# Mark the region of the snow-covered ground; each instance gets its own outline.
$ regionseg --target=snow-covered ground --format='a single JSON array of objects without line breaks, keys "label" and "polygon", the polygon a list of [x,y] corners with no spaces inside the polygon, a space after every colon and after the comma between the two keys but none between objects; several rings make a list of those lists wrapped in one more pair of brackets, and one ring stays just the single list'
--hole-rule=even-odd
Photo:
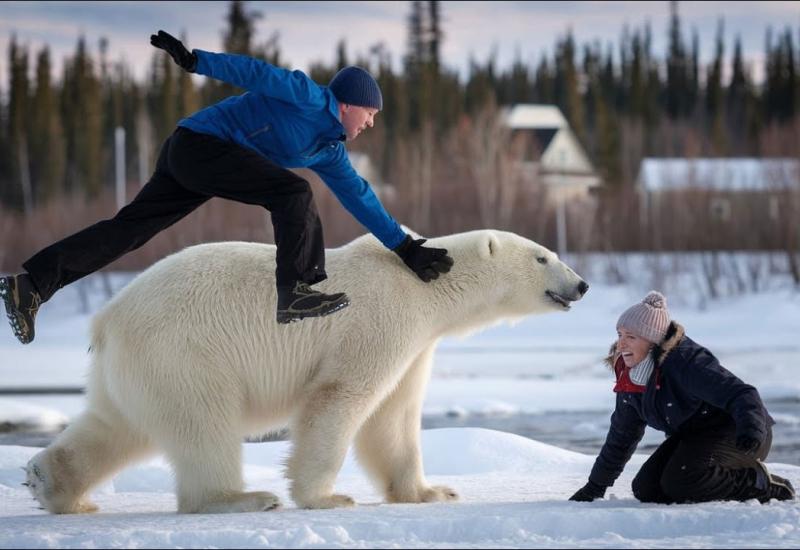
[{"label": "snow-covered ground", "polygon": [[[36,450],[22,447],[0,448],[0,546],[11,548],[44,547],[223,547],[446,548],[553,547],[727,547],[754,548],[797,547],[800,543],[800,505],[793,503],[717,503],[675,506],[641,504],[632,497],[629,483],[645,456],[637,454],[606,499],[592,503],[567,502],[568,496],[584,483],[594,457],[570,452],[511,434],[473,428],[426,430],[422,438],[426,472],[432,483],[449,485],[462,495],[458,503],[413,505],[385,505],[349,456],[335,490],[351,495],[359,502],[356,508],[320,511],[298,510],[292,506],[278,465],[289,449],[286,441],[245,445],[244,461],[248,489],[272,491],[283,500],[285,509],[257,514],[183,516],[175,514],[175,497],[170,491],[172,474],[160,458],[128,469],[98,491],[94,499],[103,512],[89,516],[49,516],[38,510],[20,485],[23,473],[19,468]],[[800,467],[772,465],[773,470],[800,483]]]},{"label": "snow-covered ground", "polygon": [[[350,510],[299,511],[288,498],[280,464],[288,449],[288,442],[245,443],[245,474],[249,489],[270,490],[283,499],[284,509],[270,513],[211,516],[176,516],[171,472],[160,458],[126,469],[94,495],[102,513],[89,516],[50,516],[38,509],[22,485],[22,465],[39,449],[0,445],[0,547],[657,547],[800,547],[800,503],[715,503],[675,506],[643,505],[631,497],[630,482],[647,455],[637,452],[605,500],[589,504],[568,502],[567,498],[584,483],[596,455],[576,453],[511,434],[474,428],[424,430],[423,435],[425,470],[431,483],[451,485],[462,497],[456,504],[385,505],[351,457],[347,460],[337,483],[337,491],[352,495],[360,505]],[[596,411],[598,421],[574,429],[603,433],[613,405],[612,378],[601,362],[615,335],[615,321],[621,312],[645,295],[648,285],[610,286],[589,279],[593,288],[570,312],[529,318],[514,326],[497,326],[463,340],[447,339],[440,344],[424,407],[424,413],[506,415],[560,411]],[[727,368],[758,388],[766,399],[800,403],[800,293],[782,284],[756,294],[726,298],[698,306],[689,286],[667,290],[669,310],[694,339],[710,348]],[[60,292],[39,314],[36,342],[22,347],[4,326],[0,326],[0,387],[82,387],[87,365],[89,313],[82,313],[77,284]],[[68,421],[83,408],[83,396],[0,396],[0,422],[48,429]],[[790,464],[767,461],[770,469],[800,486],[800,456]],[[85,285],[89,311],[95,311],[104,301],[99,278],[90,278]],[[800,405],[795,413],[782,414],[778,422],[800,424]],[[644,442],[657,443],[664,435],[649,429]],[[120,288],[127,276],[112,276],[112,287]]]}]

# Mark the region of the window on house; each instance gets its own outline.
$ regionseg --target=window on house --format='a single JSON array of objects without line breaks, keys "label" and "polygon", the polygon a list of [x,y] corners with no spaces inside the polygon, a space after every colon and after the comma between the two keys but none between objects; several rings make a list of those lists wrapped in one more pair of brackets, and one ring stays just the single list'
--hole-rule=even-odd
[{"label": "window on house", "polygon": [[778,197],[773,195],[769,197],[768,207],[768,211],[770,220],[774,221],[778,221],[780,214],[779,200]]},{"label": "window on house", "polygon": [[731,214],[731,207],[729,198],[716,197],[711,199],[709,207],[712,219],[719,221],[729,221]]}]

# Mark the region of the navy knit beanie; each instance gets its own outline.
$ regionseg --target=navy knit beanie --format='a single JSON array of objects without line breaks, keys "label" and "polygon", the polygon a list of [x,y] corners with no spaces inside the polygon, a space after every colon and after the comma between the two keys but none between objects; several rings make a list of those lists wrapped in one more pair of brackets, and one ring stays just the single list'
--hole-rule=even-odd
[{"label": "navy knit beanie", "polygon": [[381,111],[383,104],[382,95],[378,84],[369,72],[359,66],[350,66],[339,70],[330,82],[329,88],[339,102],[358,106],[375,108]]}]

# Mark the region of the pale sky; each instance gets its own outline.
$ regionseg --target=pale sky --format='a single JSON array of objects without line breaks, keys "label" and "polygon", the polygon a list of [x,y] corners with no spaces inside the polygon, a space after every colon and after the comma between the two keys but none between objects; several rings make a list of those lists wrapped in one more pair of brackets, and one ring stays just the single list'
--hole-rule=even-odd
[{"label": "pale sky", "polygon": [[[78,37],[84,35],[91,51],[97,55],[100,37],[109,39],[109,61],[125,60],[139,81],[145,77],[154,48],[149,43],[149,35],[161,28],[177,36],[187,33],[187,47],[220,51],[228,2],[113,2],[0,2],[0,90],[5,94],[8,80],[8,46],[12,32],[31,53],[31,72],[35,63],[35,55],[45,44],[49,44],[56,78],[60,78],[63,57],[74,53]],[[508,67],[518,53],[522,60],[534,66],[545,52],[551,58],[555,41],[571,28],[580,48],[587,42],[599,41],[605,50],[610,42],[616,55],[623,27],[638,29],[650,21],[654,54],[661,58],[667,43],[670,4],[666,1],[644,2],[576,1],[564,2],[446,2],[441,2],[442,24],[445,36],[441,51],[443,63],[466,76],[470,55],[484,63],[495,48],[500,69]],[[333,62],[338,41],[345,38],[351,60],[359,53],[366,54],[372,45],[383,41],[391,55],[394,68],[398,70],[406,48],[406,24],[411,2],[310,1],[306,2],[247,2],[247,8],[263,13],[256,27],[255,42],[264,42],[277,30],[283,59],[296,69],[306,70],[313,61]],[[679,7],[686,44],[690,44],[692,28],[698,30],[703,64],[712,58],[718,19],[725,18],[726,57],[729,61],[735,34],[741,34],[746,61],[752,64],[757,79],[762,73],[766,31],[770,25],[776,35],[788,26],[793,29],[796,47],[800,41],[800,2],[763,1],[755,2],[680,2]]]}]

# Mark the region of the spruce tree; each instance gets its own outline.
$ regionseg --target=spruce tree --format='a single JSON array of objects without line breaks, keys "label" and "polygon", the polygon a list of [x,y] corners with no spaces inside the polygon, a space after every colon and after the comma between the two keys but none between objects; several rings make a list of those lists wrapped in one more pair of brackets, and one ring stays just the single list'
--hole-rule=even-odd
[{"label": "spruce tree", "polygon": [[17,44],[16,36],[12,36],[9,51],[10,80],[7,141],[9,151],[8,155],[10,170],[7,188],[3,189],[3,202],[13,209],[28,212],[33,208],[29,166],[28,137],[29,97],[28,66],[28,51]]},{"label": "spruce tree", "polygon": [[66,183],[68,189],[80,192],[90,197],[97,195],[101,188],[103,114],[99,80],[94,73],[94,66],[85,44],[85,39],[81,36],[78,41],[75,56],[65,62],[61,105],[65,131],[67,156]]},{"label": "spruce tree", "polygon": [[685,112],[687,116],[696,116],[700,110],[700,105],[702,100],[701,95],[700,85],[699,39],[698,34],[695,28],[692,35],[692,50],[688,72],[687,89]]},{"label": "spruce tree", "polygon": [[643,40],[638,31],[633,34],[631,44],[630,71],[630,90],[628,95],[630,103],[629,109],[633,119],[640,120],[644,118],[645,110],[645,98],[647,82],[646,63]]},{"label": "spruce tree", "polygon": [[408,18],[408,39],[407,53],[405,59],[405,68],[409,98],[409,126],[412,131],[419,130],[423,121],[427,119],[429,106],[426,100],[427,93],[424,89],[425,81],[425,64],[427,56],[424,24],[425,16],[423,2],[416,0],[411,2],[411,12]]},{"label": "spruce tree", "polygon": [[[264,48],[258,48],[254,46],[255,22],[263,16],[260,12],[247,10],[244,1],[232,1],[229,5],[229,10],[226,16],[227,26],[223,35],[223,51],[227,53],[246,55],[263,59],[277,65],[278,61],[277,44],[271,44]],[[238,95],[245,91],[231,84],[215,80],[211,78],[206,78],[203,83],[202,98],[202,104],[207,105],[215,103],[232,95]],[[277,41],[277,37],[273,36],[273,40]],[[264,58],[269,54],[272,58]]]},{"label": "spruce tree", "polygon": [[30,148],[31,156],[31,177],[33,184],[35,201],[40,202],[57,197],[63,192],[65,160],[65,145],[57,94],[51,82],[51,67],[49,50],[46,46],[38,53],[36,71],[36,87],[32,103]]},{"label": "spruce tree", "polygon": [[536,69],[534,79],[534,101],[537,103],[550,104],[555,102],[555,78],[553,72],[546,55],[542,55]]},{"label": "spruce tree", "polygon": [[762,93],[763,114],[766,122],[768,123],[779,116],[780,108],[779,104],[780,100],[781,76],[780,72],[782,63],[781,56],[781,51],[779,47],[773,49],[772,40],[772,28],[768,27],[766,32],[765,49],[765,76],[764,89]]},{"label": "spruce tree", "polygon": [[244,1],[232,1],[230,4],[230,10],[226,18],[228,26],[223,39],[223,47],[225,52],[246,55],[252,55],[252,51],[255,21],[262,16],[259,12],[249,12],[245,11]]},{"label": "spruce tree", "polygon": [[797,67],[795,61],[795,51],[791,29],[787,28],[784,33],[782,46],[785,52],[783,57],[784,63],[782,71],[785,76],[782,91],[784,109],[782,113],[782,119],[788,122],[792,120],[799,111],[797,103],[798,99],[797,94],[799,78],[798,80]]},{"label": "spruce tree", "polygon": [[752,115],[750,111],[752,90],[746,73],[742,56],[742,50],[741,37],[737,35],[734,44],[734,50],[731,65],[731,77],[726,94],[726,121],[733,154],[737,156],[743,156],[747,154],[747,136],[749,128],[748,121]]},{"label": "spruce tree", "polygon": [[726,148],[726,135],[724,123],[724,109],[722,75],[722,69],[724,61],[724,24],[721,19],[718,25],[714,60],[708,71],[706,82],[706,93],[705,108],[708,124],[708,128],[715,157],[724,155]]},{"label": "spruce tree", "polygon": [[570,30],[557,48],[556,81],[556,90],[557,104],[561,109],[579,141],[586,144],[586,137],[584,125],[584,112],[578,83],[579,77],[575,61],[575,43]]},{"label": "spruce tree", "polygon": [[644,100],[644,110],[645,132],[648,137],[645,150],[648,154],[654,150],[653,143],[655,137],[654,129],[658,123],[662,111],[660,102],[663,94],[663,87],[657,61],[653,57],[651,53],[652,37],[651,29],[649,23],[645,25],[643,45],[643,53],[646,81]]},{"label": "spruce tree", "polygon": [[667,64],[667,84],[665,101],[667,113],[673,119],[682,118],[687,115],[688,79],[688,71],[689,65],[681,31],[680,20],[677,8],[677,1],[670,2],[671,10]]}]

